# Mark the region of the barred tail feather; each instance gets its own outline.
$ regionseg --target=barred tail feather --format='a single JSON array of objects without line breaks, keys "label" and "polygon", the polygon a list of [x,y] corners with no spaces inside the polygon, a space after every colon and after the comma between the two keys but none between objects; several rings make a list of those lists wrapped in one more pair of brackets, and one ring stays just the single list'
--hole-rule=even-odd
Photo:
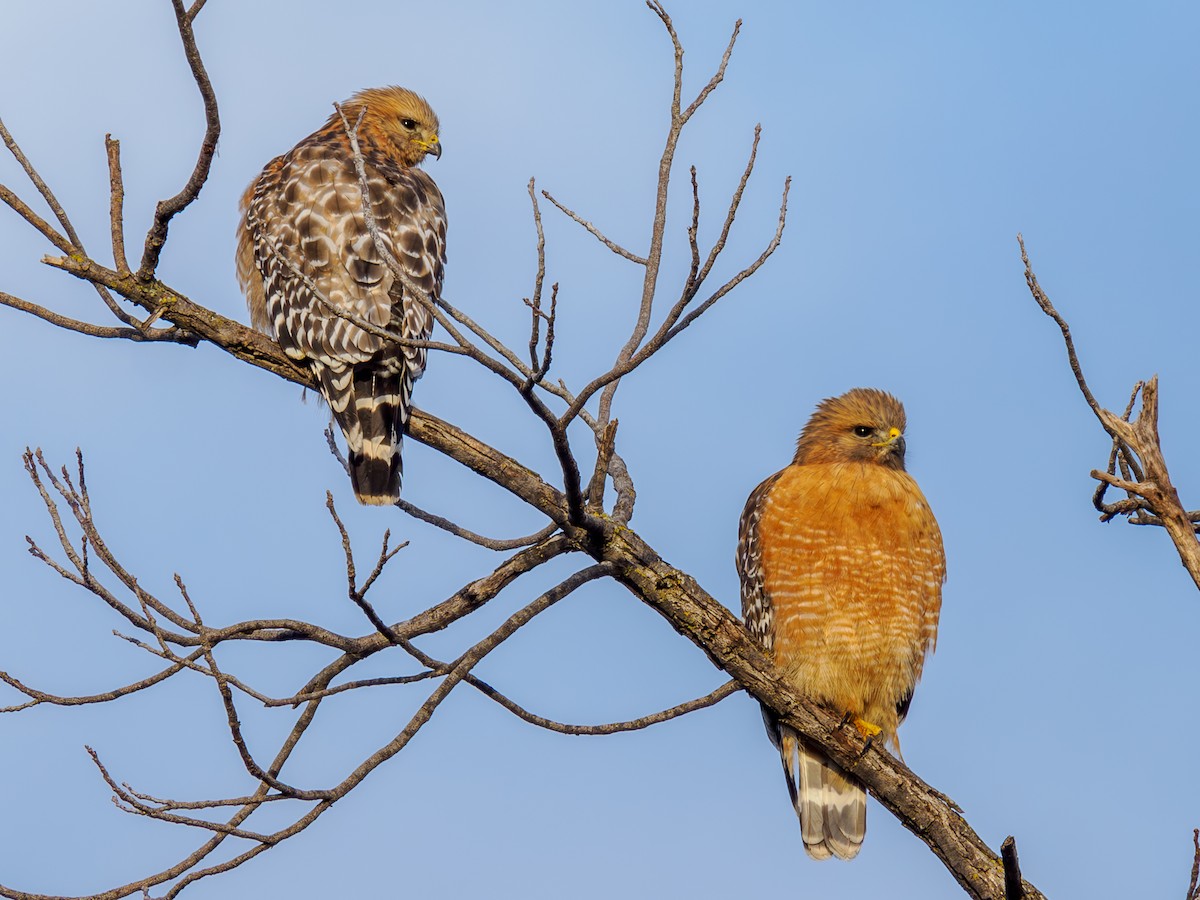
[{"label": "barred tail feather", "polygon": [[365,367],[336,370],[323,365],[318,370],[322,391],[346,440],[351,483],[358,501],[365,505],[394,505],[400,496],[402,470],[401,455],[402,434],[406,423],[411,385],[404,372],[388,373]]},{"label": "barred tail feather", "polygon": [[805,852],[814,859],[852,859],[858,854],[865,836],[866,824],[866,793],[862,785],[825,757],[804,747],[795,731],[783,725],[778,725],[778,744],[793,804],[799,818]]},{"label": "barred tail feather", "polygon": [[402,474],[401,445],[403,430],[407,417],[407,398],[400,392],[404,373],[387,374],[369,371],[355,373],[353,404],[362,438],[361,448],[349,456],[351,482],[357,498],[363,505],[394,505],[399,498]]}]

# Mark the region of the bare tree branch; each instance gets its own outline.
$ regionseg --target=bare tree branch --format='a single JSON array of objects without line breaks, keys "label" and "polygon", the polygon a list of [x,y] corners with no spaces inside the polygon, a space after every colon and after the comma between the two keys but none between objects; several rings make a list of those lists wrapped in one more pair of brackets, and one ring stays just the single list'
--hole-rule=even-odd
[{"label": "bare tree branch", "polygon": [[105,142],[109,168],[110,190],[110,229],[114,262],[118,274],[127,275],[130,271],[125,252],[123,214],[124,190],[120,159],[120,146],[119,141],[112,139],[111,135],[105,135]]},{"label": "bare tree branch", "polygon": [[[638,316],[632,334],[621,350],[614,365],[614,371],[630,362],[649,329],[661,263],[666,224],[668,191],[675,153],[683,127],[722,80],[741,26],[740,18],[735,24],[728,45],[717,70],[686,110],[680,110],[683,72],[683,49],[670,17],[657,0],[648,0],[647,5],[661,20],[671,39],[675,58],[673,95],[671,105],[671,122],[663,152],[660,158],[655,210],[651,232],[650,245],[645,264],[646,271]],[[598,420],[602,427],[611,418],[611,408],[618,381],[614,379],[606,383],[600,402]],[[580,396],[586,398],[586,389]]]},{"label": "bare tree branch", "polygon": [[[54,194],[38,173],[10,133],[4,123],[0,120],[0,138],[21,167],[53,213],[63,230],[68,249],[62,247],[63,239],[53,237],[48,226],[37,229],[66,253],[82,251],[82,244],[70,220]],[[26,216],[22,210],[9,201],[8,197],[12,195],[5,189],[5,201],[34,225],[34,220]],[[27,206],[20,204],[27,211]]]},{"label": "bare tree branch", "polygon": [[558,526],[553,523],[530,535],[509,539],[494,539],[479,535],[464,528],[443,517],[428,512],[401,498],[396,505],[407,514],[411,516],[479,546],[498,551],[517,549],[535,544],[545,539],[558,530]]},{"label": "bare tree branch", "polygon": [[[627,358],[621,360],[608,372],[596,378],[580,391],[559,421],[566,423],[582,410],[585,403],[602,387],[605,392],[602,396],[611,396],[608,392],[620,379],[631,372],[660,350],[668,342],[692,323],[740,283],[754,274],[778,248],[786,222],[787,202],[790,185],[790,176],[785,182],[777,228],[771,240],[756,260],[739,272],[681,320],[672,324],[668,319],[649,342]],[[602,398],[600,421],[607,421],[603,414],[604,406]]]},{"label": "bare tree branch", "polygon": [[[1105,429],[1109,430],[1104,418],[1102,409],[1086,383],[1074,345],[1069,326],[1054,307],[1038,282],[1028,257],[1022,235],[1018,233],[1017,237],[1025,270],[1025,276],[1028,287],[1035,301],[1047,316],[1053,319],[1061,330],[1071,369],[1080,390],[1088,404]],[[1110,435],[1115,439],[1116,435],[1109,431]]]},{"label": "bare tree branch", "polygon": [[[2,122],[0,120],[0,137],[53,212],[65,231],[66,239],[60,235],[8,189],[0,185],[0,197],[16,212],[65,254],[86,256],[86,251],[70,220],[52,191],[41,177]],[[119,321],[143,331],[147,331],[149,323],[139,323],[121,307],[102,284],[92,281],[92,286],[110,311]]]},{"label": "bare tree branch", "polygon": [[[7,673],[0,671],[0,680],[32,699],[28,702],[16,706],[0,707],[0,713],[17,712],[43,703],[62,706],[74,706],[108,702],[140,691],[160,683],[178,672],[184,667],[184,663],[174,663],[156,674],[147,678],[103,693],[73,697],[57,696],[33,689]],[[200,657],[200,651],[194,651],[189,660]]]},{"label": "bare tree branch", "polygon": [[[40,217],[16,195],[4,185],[0,185],[0,198],[23,219],[32,226],[63,253],[68,254],[74,252],[75,248],[68,240]],[[15,143],[0,120],[0,131],[11,151],[17,152]]]},{"label": "bare tree branch", "polygon": [[531,713],[474,676],[469,676],[467,680],[474,687],[526,722],[548,730],[570,735],[606,735],[642,729],[671,720],[694,711],[712,706],[741,689],[737,681],[729,681],[707,695],[654,714],[628,721],[597,725],[574,725],[557,722]]},{"label": "bare tree branch", "polygon": [[542,195],[566,216],[580,225],[614,253],[636,264],[644,266],[648,264],[648,260],[629,251],[609,239],[590,222],[584,219],[578,214],[561,203],[547,191],[543,190]]},{"label": "bare tree branch", "polygon": [[74,331],[88,336],[106,339],[125,339],[137,342],[156,341],[164,341],[193,346],[198,345],[198,339],[176,328],[143,330],[133,327],[102,326],[69,318],[58,314],[31,302],[0,292],[0,304],[25,312],[66,330]]},{"label": "bare tree branch", "polygon": [[220,136],[220,122],[216,97],[196,44],[193,23],[204,4],[198,0],[188,11],[181,0],[171,0],[186,58],[204,103],[206,129],[194,169],[183,189],[173,197],[159,202],[156,208],[152,225],[146,237],[143,255],[137,275],[138,281],[147,282],[153,278],[167,235],[170,221],[196,199],[207,179]]},{"label": "bare tree branch", "polygon": [[[1092,470],[1090,475],[1102,484],[1092,501],[1102,513],[1101,520],[1107,521],[1120,514],[1138,516],[1138,524],[1161,525],[1168,533],[1184,566],[1196,585],[1200,589],[1200,542],[1197,538],[1197,518],[1185,509],[1170,478],[1158,431],[1158,388],[1157,375],[1140,384],[1141,409],[1136,418],[1129,421],[1139,389],[1135,387],[1124,415],[1119,416],[1103,408],[1094,397],[1084,377],[1067,323],[1051,303],[1034,274],[1022,237],[1018,235],[1027,284],[1034,299],[1045,313],[1054,320],[1062,332],[1070,366],[1081,393],[1113,443],[1108,471]],[[1113,504],[1102,502],[1106,485],[1127,492],[1127,499]],[[1116,476],[1114,464],[1120,462],[1124,478]]]}]

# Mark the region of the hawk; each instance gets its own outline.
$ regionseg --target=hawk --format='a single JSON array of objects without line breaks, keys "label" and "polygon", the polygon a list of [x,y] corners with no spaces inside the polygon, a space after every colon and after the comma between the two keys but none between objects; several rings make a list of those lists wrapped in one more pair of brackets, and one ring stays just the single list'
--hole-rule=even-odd
[{"label": "hawk", "polygon": [[[362,115],[357,134],[377,237],[372,235],[363,210],[363,194],[347,130],[339,114],[332,115],[323,127],[268,164],[243,195],[237,245],[237,271],[255,327],[276,339],[289,357],[307,363],[346,440],[351,483],[362,504],[391,505],[400,497],[401,441],[409,416],[413,385],[425,369],[426,347],[396,342],[388,333],[407,341],[427,341],[434,323],[430,303],[440,296],[445,261],[446,219],[443,197],[432,178],[417,165],[428,155],[441,156],[438,118],[425,99],[400,86],[362,90],[341,105],[351,129]],[[406,278],[398,278],[383,250],[396,261]]]},{"label": "hawk", "polygon": [[[936,642],[945,564],[941,533],[926,499],[904,466],[906,416],[901,402],[881,390],[858,388],[820,403],[801,433],[792,464],[764,481],[751,493],[741,518],[736,558],[746,627],[797,691],[848,716],[865,736],[877,736],[900,752],[896,732],[908,709],[927,654]],[[813,859],[854,858],[865,836],[866,794],[862,785],[764,708],[768,734],[780,753],[793,805],[799,818],[805,850]]]}]

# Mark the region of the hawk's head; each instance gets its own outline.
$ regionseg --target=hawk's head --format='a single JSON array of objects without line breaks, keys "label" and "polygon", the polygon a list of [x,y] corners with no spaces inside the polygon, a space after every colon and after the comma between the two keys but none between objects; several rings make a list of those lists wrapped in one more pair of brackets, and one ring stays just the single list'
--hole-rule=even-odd
[{"label": "hawk's head", "polygon": [[440,159],[442,149],[439,137],[439,122],[436,114],[424,98],[405,88],[392,86],[361,90],[341,105],[352,127],[365,105],[364,126],[383,137],[392,145],[395,155],[407,166],[418,165],[429,153]]},{"label": "hawk's head", "polygon": [[822,401],[801,432],[794,463],[803,464],[858,461],[875,463],[903,470],[904,466],[905,441],[903,435],[906,423],[904,407],[896,398],[886,392],[870,388],[855,388],[842,395]]}]

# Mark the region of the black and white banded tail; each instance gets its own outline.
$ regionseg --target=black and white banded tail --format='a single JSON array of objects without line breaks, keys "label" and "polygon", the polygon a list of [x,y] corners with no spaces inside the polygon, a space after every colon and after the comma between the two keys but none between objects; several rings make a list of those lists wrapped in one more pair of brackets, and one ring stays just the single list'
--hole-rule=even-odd
[{"label": "black and white banded tail", "polygon": [[393,505],[399,500],[402,475],[401,447],[403,435],[408,419],[412,382],[406,370],[395,371],[370,365],[344,366],[314,365],[324,395],[346,440],[351,483],[358,501],[366,505]]}]

